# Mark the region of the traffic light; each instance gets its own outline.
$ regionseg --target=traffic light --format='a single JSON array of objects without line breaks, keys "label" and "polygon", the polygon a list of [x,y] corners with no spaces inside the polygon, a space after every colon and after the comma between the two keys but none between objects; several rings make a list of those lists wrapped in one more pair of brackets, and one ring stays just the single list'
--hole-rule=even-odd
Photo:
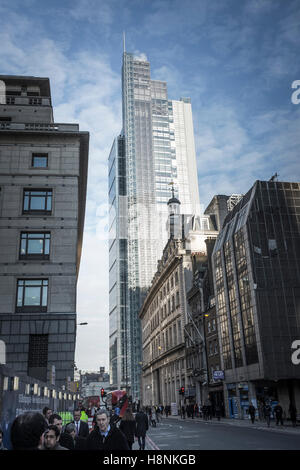
[{"label": "traffic light", "polygon": [[181,395],[184,395],[185,391],[185,387],[181,387],[179,391],[180,396]]},{"label": "traffic light", "polygon": [[103,398],[105,393],[104,388],[101,388],[101,397]]}]

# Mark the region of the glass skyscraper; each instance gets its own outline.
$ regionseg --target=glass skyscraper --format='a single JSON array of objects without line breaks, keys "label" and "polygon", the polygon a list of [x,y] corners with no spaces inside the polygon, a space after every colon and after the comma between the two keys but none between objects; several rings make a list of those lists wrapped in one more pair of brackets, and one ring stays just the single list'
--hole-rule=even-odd
[{"label": "glass skyscraper", "polygon": [[140,376],[142,362],[140,322],[138,313],[157,266],[157,262],[161,255],[168,238],[167,223],[168,214],[167,203],[171,196],[171,182],[181,203],[181,213],[191,215],[200,213],[200,208],[191,103],[189,98],[182,98],[178,101],[172,101],[168,99],[166,82],[150,80],[150,62],[136,58],[131,54],[124,51],[122,73],[123,127],[120,136],[115,139],[109,157],[110,249],[110,370],[112,385],[117,388],[126,387],[134,400],[139,398]]}]

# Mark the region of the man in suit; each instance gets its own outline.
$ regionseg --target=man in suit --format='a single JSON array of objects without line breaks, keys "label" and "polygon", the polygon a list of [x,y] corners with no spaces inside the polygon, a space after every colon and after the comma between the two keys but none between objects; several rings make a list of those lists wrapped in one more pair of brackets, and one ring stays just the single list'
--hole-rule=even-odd
[{"label": "man in suit", "polygon": [[78,409],[77,409],[73,411],[74,420],[72,421],[75,425],[76,436],[87,438],[89,435],[89,427],[87,423],[81,420],[80,421],[81,411]]}]

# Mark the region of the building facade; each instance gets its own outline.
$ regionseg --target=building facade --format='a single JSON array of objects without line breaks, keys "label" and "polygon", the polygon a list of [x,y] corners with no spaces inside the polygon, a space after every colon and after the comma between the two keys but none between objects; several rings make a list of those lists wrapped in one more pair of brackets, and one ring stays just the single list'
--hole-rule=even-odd
[{"label": "building facade", "polygon": [[0,296],[0,338],[6,345],[6,365],[20,374],[25,374],[43,381],[65,386],[73,379],[76,330],[76,287],[80,264],[85,208],[89,136],[88,132],[80,132],[77,124],[54,123],[49,80],[45,78],[9,76],[0,76],[4,91],[0,105]]},{"label": "building facade", "polygon": [[[185,218],[180,218],[178,205],[173,197],[169,202],[170,217],[169,222],[169,240],[163,252],[163,256],[159,262],[157,270],[141,310],[140,315],[142,326],[143,372],[141,388],[142,401],[144,405],[157,405],[170,406],[177,411],[183,405],[185,398],[179,394],[180,387],[185,387],[185,397],[194,397],[194,384],[190,379],[191,374],[189,361],[189,357],[186,353],[186,336],[195,344],[188,326],[193,321],[192,314],[186,293],[191,289],[193,282],[193,258],[197,254],[204,259],[206,255],[205,239],[210,235],[216,237],[217,233],[209,227],[209,219],[206,215],[193,217],[185,224]],[[206,360],[202,357],[205,353],[205,347],[197,352],[201,365]],[[197,330],[197,325],[193,325]]]},{"label": "building facade", "polygon": [[[187,97],[175,102],[168,99],[166,82],[150,80],[150,62],[136,58],[133,54],[124,52],[122,74],[123,126],[121,134],[114,142],[109,159],[110,183],[110,307],[110,374],[113,388],[121,388],[126,387],[134,400],[139,397],[140,390],[141,358],[141,331],[138,313],[157,267],[157,261],[162,255],[163,249],[168,239],[166,225],[168,217],[167,202],[170,197],[170,183],[174,183],[176,196],[180,198],[182,206],[182,214],[199,214],[199,197],[191,103]],[[118,184],[118,179],[124,183],[122,187]],[[123,147],[119,149],[121,140]]]},{"label": "building facade", "polygon": [[300,409],[300,368],[292,362],[292,342],[300,337],[300,241],[299,234],[300,212],[300,183],[256,181],[254,185],[227,216],[214,248],[213,255],[214,284],[221,357],[221,367],[225,374],[224,393],[226,412],[229,417],[246,417],[248,405],[252,402],[259,410],[264,402],[269,401],[274,405],[279,400],[287,416],[290,402]]}]

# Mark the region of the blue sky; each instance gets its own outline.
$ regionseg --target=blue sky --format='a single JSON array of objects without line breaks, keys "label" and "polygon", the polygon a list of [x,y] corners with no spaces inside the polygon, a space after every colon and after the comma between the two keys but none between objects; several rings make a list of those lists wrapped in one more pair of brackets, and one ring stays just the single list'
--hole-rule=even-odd
[{"label": "blue sky", "polygon": [[122,34],[126,30],[126,50],[139,55],[144,53],[150,62],[152,78],[167,80],[169,99],[179,99],[182,95],[191,97],[193,110],[200,198],[205,208],[214,194],[246,193],[256,179],[268,179],[277,171],[280,180],[299,181],[300,106],[292,103],[292,83],[300,78],[299,62],[300,38],[300,6],[298,0],[185,0],[74,0],[70,1],[0,0],[0,74],[47,76],[51,80],[55,122],[79,122],[81,130],[90,131],[90,156],[86,220],[81,268],[78,285],[78,321],[88,321],[89,325],[78,327],[76,358],[77,365],[83,369],[96,369],[101,365],[108,367],[108,293],[107,200],[107,159],[113,139],[121,130],[121,86]]}]

